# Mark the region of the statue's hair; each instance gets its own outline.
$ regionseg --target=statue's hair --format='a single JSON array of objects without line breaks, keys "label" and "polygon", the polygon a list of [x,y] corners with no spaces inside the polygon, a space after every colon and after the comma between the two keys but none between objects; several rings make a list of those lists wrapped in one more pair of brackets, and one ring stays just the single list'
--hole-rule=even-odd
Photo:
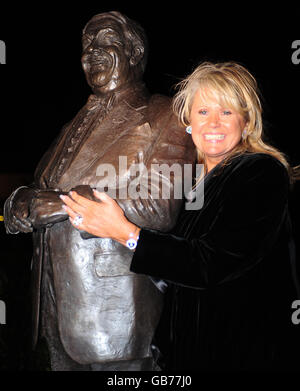
[{"label": "statue's hair", "polygon": [[[254,76],[242,65],[232,62],[219,63],[203,62],[186,78],[177,85],[178,91],[173,100],[173,108],[181,123],[185,126],[189,125],[192,104],[194,99],[195,93],[199,91],[204,102],[211,100],[216,100],[222,107],[231,108],[241,114],[247,124],[247,133],[245,138],[242,138],[240,143],[233,149],[228,157],[247,152],[256,152],[269,154],[275,157],[285,166],[289,173],[292,182],[300,177],[299,173],[296,168],[291,168],[283,153],[274,147],[264,141],[262,114],[262,105],[259,97],[260,93]],[[205,163],[204,156],[200,150],[198,154],[199,163]],[[229,160],[226,158],[224,164]]]},{"label": "statue's hair", "polygon": [[83,30],[83,35],[87,27],[92,21],[100,21],[105,18],[110,18],[118,22],[122,27],[124,35],[126,39],[126,46],[125,50],[128,57],[132,56],[132,48],[137,48],[141,58],[139,64],[141,67],[143,73],[147,64],[148,52],[148,40],[144,30],[140,24],[117,11],[111,11],[103,13],[94,15],[88,22],[85,26]]}]

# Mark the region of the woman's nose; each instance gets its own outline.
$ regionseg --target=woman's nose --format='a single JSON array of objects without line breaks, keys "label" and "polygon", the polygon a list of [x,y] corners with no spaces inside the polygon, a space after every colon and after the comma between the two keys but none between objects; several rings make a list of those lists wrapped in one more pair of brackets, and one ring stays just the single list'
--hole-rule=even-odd
[{"label": "woman's nose", "polygon": [[218,127],[220,123],[220,118],[218,113],[211,113],[209,117],[209,125],[212,127]]}]

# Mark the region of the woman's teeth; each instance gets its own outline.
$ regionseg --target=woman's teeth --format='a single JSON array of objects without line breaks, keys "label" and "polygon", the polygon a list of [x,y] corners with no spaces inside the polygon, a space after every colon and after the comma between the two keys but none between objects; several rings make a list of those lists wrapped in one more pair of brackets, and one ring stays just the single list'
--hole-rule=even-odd
[{"label": "woman's teeth", "polygon": [[204,136],[205,140],[222,140],[226,137],[225,136],[224,134],[207,134],[205,135]]}]

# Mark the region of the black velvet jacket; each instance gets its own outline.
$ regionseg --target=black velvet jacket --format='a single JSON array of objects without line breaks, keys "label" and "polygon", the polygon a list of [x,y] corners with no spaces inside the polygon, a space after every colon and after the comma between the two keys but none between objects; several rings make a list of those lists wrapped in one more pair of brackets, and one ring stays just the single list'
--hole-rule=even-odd
[{"label": "black velvet jacket", "polygon": [[218,165],[204,178],[204,204],[200,210],[183,210],[174,230],[168,234],[146,229],[141,229],[140,238],[131,265],[131,271],[148,275],[167,282],[164,310],[153,342],[154,353],[158,353],[158,362],[163,369],[225,370],[262,369],[289,369],[300,364],[295,361],[296,347],[299,340],[299,330],[291,323],[292,303],[297,297],[295,265],[292,265],[290,252],[291,238],[288,211],[289,180],[285,167],[276,159],[269,155],[256,153],[233,157],[227,166]]}]

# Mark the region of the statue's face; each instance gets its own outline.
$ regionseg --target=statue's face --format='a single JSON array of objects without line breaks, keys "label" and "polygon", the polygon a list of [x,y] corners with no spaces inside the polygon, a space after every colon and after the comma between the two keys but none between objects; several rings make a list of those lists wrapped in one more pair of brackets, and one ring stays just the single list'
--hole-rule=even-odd
[{"label": "statue's face", "polygon": [[100,20],[92,21],[87,25],[82,39],[83,45],[82,66],[89,84],[95,93],[106,93],[113,90],[117,90],[129,81],[133,74],[130,64],[130,60],[125,53],[125,46],[126,42],[121,25],[113,19],[108,17]]}]

